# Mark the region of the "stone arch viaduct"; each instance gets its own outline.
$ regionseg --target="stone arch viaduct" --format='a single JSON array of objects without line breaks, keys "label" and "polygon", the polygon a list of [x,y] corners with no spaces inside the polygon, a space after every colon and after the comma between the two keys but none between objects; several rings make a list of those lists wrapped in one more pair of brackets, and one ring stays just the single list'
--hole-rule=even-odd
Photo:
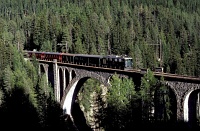
[{"label": "stone arch viaduct", "polygon": [[[40,69],[39,67],[39,72],[41,72],[45,73],[47,77],[47,81],[51,83],[54,88],[55,99],[60,103],[63,109],[65,114],[71,115],[72,105],[82,84],[89,78],[94,78],[98,80],[102,84],[106,86],[109,86],[109,78],[114,74],[117,72],[117,74],[127,77],[132,77],[136,84],[140,84],[140,80],[143,75],[141,72],[137,71],[130,72],[128,71],[120,71],[112,69],[107,69],[87,67],[67,64],[57,62],[56,58],[53,62],[41,61],[39,61]],[[174,93],[176,98],[177,108],[177,120],[180,121],[186,121],[186,123],[189,119],[189,99],[190,95],[194,92],[200,92],[200,78],[196,78],[184,76],[177,76],[173,74],[159,73],[155,74],[156,78],[157,77],[163,76],[165,80],[164,84],[171,88]]]}]

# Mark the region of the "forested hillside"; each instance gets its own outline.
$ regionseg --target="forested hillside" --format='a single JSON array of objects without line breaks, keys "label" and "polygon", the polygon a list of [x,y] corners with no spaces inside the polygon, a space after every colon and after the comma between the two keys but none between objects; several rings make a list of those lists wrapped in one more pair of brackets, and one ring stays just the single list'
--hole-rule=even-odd
[{"label": "forested hillside", "polygon": [[[70,120],[66,119],[59,104],[54,99],[54,94],[51,86],[46,81],[46,77],[42,74],[38,74],[38,66],[36,61],[33,62],[25,61],[22,54],[23,50],[32,50],[75,53],[96,54],[104,55],[109,54],[122,55],[126,54],[133,58],[134,68],[148,68],[152,69],[159,66],[163,66],[166,72],[195,76],[200,77],[200,1],[198,0],[125,0],[0,0],[0,96],[0,118],[1,127],[9,130],[14,127],[16,129],[40,129],[75,130]],[[82,104],[86,113],[92,111],[92,116],[87,116],[88,124],[92,129],[113,130],[126,130],[130,128],[149,129],[152,125],[158,127],[174,129],[174,122],[176,119],[176,111],[172,91],[168,88],[162,85],[161,82],[154,78],[151,71],[142,78],[140,87],[135,87],[130,79],[121,79],[114,75],[111,80],[111,84],[113,88],[108,88],[105,96],[106,102],[102,100],[101,85],[92,80],[85,83],[81,89],[78,102]],[[98,106],[95,111],[91,108],[91,103]],[[199,126],[199,114],[195,124]],[[184,125],[180,125],[181,129],[185,129]],[[11,125],[7,127],[7,122]]]},{"label": "forested hillside", "polygon": [[65,52],[76,53],[99,54],[114,54],[118,55],[125,54],[133,57],[134,61],[134,68],[149,68],[153,69],[154,67],[163,66],[165,72],[196,76],[200,76],[200,46],[199,42],[200,37],[199,33],[200,27],[200,9],[198,8],[200,5],[200,1],[196,0],[191,1],[185,0],[169,0],[165,1],[161,0],[5,0],[0,0],[1,3],[0,8],[0,38],[5,43],[10,43],[16,45],[18,49],[32,50],[35,49],[43,51]]},{"label": "forested hillside", "polygon": [[54,96],[52,86],[47,84],[46,80],[46,76],[43,74],[38,74],[38,64],[35,60],[32,64],[30,61],[25,61],[22,52],[18,51],[16,47],[11,44],[4,43],[1,39],[0,44],[0,55],[1,59],[0,60],[0,114],[1,118],[0,119],[1,127],[5,129],[12,130],[10,129],[23,130],[31,129],[36,130],[44,129],[42,130],[50,129],[58,129],[62,130],[65,129],[69,130],[73,130],[71,122],[68,118],[69,117],[63,115],[63,111],[60,106],[59,103],[54,100]]}]

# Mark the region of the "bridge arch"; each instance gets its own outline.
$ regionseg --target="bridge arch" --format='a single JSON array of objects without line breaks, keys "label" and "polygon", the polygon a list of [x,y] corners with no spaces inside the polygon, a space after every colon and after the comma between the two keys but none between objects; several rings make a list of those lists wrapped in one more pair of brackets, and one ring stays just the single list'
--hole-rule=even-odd
[{"label": "bridge arch", "polygon": [[73,79],[76,75],[76,73],[73,69],[71,72],[71,79]]},{"label": "bridge arch", "polygon": [[40,64],[40,71],[41,73],[45,73],[45,69],[43,64]]},{"label": "bridge arch", "polygon": [[46,73],[45,69],[45,65],[43,64],[39,64],[39,72],[40,76]]},{"label": "bridge arch", "polygon": [[175,81],[177,82],[167,81],[166,82],[166,83],[175,93],[177,101],[177,120],[189,123],[193,122],[193,124],[195,119],[194,115],[196,112],[197,111],[193,109],[196,108],[196,104],[193,102],[198,102],[195,99],[197,98],[197,94],[199,93],[200,88],[199,84],[191,83],[181,82]]},{"label": "bridge arch", "polygon": [[39,70],[38,71],[40,76],[44,75],[45,74],[47,79],[46,80],[48,84],[49,80],[48,81],[49,77],[48,79],[48,73],[49,69],[48,71],[49,65],[47,64],[41,63],[43,64],[39,64],[39,69],[38,67]]},{"label": "bridge arch", "polygon": [[64,90],[66,87],[66,85],[69,85],[70,79],[70,73],[68,69],[66,67],[64,71],[65,73],[64,72],[65,81],[65,85]]},{"label": "bridge arch", "polygon": [[60,91],[59,89],[60,93],[59,91],[60,100],[63,95],[64,89],[64,69],[62,68],[58,68],[59,78],[58,76],[59,79],[58,80]]},{"label": "bridge arch", "polygon": [[61,100],[61,105],[63,109],[65,114],[71,115],[72,106],[76,99],[78,93],[83,84],[90,78],[93,78],[99,80],[99,82],[105,86],[109,86],[110,85],[109,82],[110,74],[106,79],[102,79],[102,77],[101,76],[97,74],[87,73],[87,75],[82,75],[78,73],[80,75],[75,76],[72,80],[68,86],[65,90],[64,94]]},{"label": "bridge arch", "polygon": [[200,102],[199,100],[200,96],[199,97],[200,93],[200,89],[190,89],[186,94],[184,98],[184,121],[186,122],[193,123],[197,123],[197,113],[198,115],[200,111],[199,107],[200,107],[199,103],[200,105],[199,101]]}]

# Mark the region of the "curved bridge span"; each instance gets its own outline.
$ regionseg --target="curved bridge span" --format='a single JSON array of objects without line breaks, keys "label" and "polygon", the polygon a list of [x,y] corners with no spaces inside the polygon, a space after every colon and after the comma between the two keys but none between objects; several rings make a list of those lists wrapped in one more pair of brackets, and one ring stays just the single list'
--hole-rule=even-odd
[{"label": "curved bridge span", "polygon": [[[102,84],[105,86],[109,86],[109,78],[116,73],[123,77],[128,77],[133,78],[135,84],[139,86],[142,76],[145,75],[138,70],[122,70],[88,66],[72,64],[63,63],[59,62],[58,63],[56,59],[53,61],[39,60],[40,70],[38,71],[45,73],[47,77],[47,81],[48,81],[52,84],[54,88],[55,98],[58,102],[60,102],[63,109],[65,113],[71,115],[72,105],[75,101],[76,95],[77,97],[78,92],[85,81],[89,78],[94,78],[98,80]],[[155,77],[159,78],[164,77],[164,84],[171,88],[174,93],[176,98],[177,108],[177,121],[189,121],[189,107],[190,103],[189,99],[190,95],[194,92],[200,92],[200,78],[193,77],[189,76],[183,76],[179,75],[160,72],[154,72]]]}]

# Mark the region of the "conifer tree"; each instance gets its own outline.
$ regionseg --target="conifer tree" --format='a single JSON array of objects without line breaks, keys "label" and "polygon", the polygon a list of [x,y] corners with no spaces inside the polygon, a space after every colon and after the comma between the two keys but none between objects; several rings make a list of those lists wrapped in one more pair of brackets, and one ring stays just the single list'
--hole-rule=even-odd
[{"label": "conifer tree", "polygon": [[17,47],[18,50],[23,50],[24,48],[25,39],[26,39],[23,31],[21,30],[17,30],[15,36],[15,40]]},{"label": "conifer tree", "polygon": [[[107,106],[104,113],[105,113],[102,118],[106,125],[104,125],[105,130],[126,130],[132,123],[131,122],[134,117],[132,110],[131,103],[135,100],[137,99],[136,91],[135,90],[135,86],[132,80],[127,78],[121,78],[116,74],[112,76],[111,83],[111,87],[109,87],[108,91],[107,102]],[[129,118],[127,117],[128,115],[129,117]]]},{"label": "conifer tree", "polygon": [[62,48],[63,52],[70,52],[68,51],[72,50],[72,39],[70,34],[70,30],[72,30],[67,27],[69,26],[67,26],[63,28],[63,34],[61,44],[62,42],[63,50]]},{"label": "conifer tree", "polygon": [[154,120],[154,113],[153,113],[155,109],[154,101],[154,97],[156,88],[157,81],[155,77],[153,76],[153,72],[149,69],[147,73],[142,77],[140,89],[139,93],[141,98],[142,105],[141,109],[142,107],[142,120],[148,122],[150,119],[150,121]]},{"label": "conifer tree", "polygon": [[84,46],[81,41],[81,38],[78,37],[77,40],[74,45],[74,53],[76,53],[85,54],[86,52]]}]

